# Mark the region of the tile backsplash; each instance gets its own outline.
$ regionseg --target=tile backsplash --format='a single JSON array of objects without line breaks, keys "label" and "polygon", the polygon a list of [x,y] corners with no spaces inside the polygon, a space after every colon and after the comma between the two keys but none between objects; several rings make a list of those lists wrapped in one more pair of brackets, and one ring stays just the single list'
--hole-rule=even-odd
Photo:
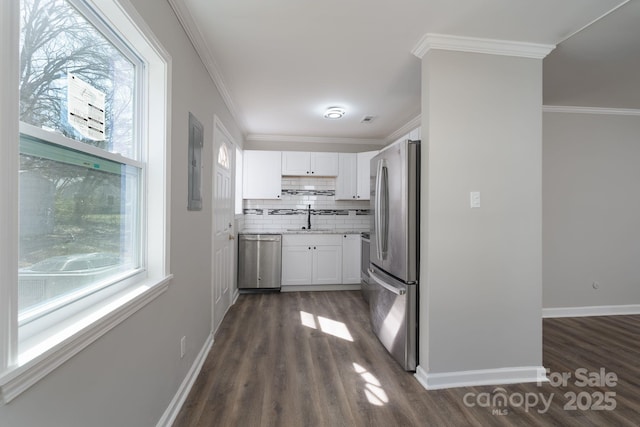
[{"label": "tile backsplash", "polygon": [[280,200],[263,200],[255,199],[243,201],[244,227],[245,231],[280,231],[288,229],[307,227],[307,209],[311,204],[311,222],[312,228],[333,229],[340,231],[346,231],[350,230],[365,231],[369,230],[370,224],[370,210],[369,201],[349,200],[335,200],[335,194],[336,178],[282,177],[282,191]]}]

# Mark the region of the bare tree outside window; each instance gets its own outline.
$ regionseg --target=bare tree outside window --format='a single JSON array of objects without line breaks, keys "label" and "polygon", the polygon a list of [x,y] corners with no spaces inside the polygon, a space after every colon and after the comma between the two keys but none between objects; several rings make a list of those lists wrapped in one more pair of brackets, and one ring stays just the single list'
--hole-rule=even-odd
[{"label": "bare tree outside window", "polygon": [[[64,0],[22,0],[21,10],[20,97],[20,121],[40,127],[57,131],[71,138],[131,157],[133,148],[134,66],[88,21]],[[67,74],[71,72],[106,94],[106,140],[97,142],[80,136],[67,122]]]}]

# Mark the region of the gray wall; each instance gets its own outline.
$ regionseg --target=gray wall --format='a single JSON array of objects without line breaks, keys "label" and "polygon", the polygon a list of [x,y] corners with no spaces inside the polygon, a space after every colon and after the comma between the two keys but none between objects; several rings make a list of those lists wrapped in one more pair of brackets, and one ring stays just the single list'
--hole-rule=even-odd
[{"label": "gray wall", "polygon": [[[541,98],[542,60],[433,50],[423,57],[422,140],[428,143],[428,150],[423,150],[422,193],[420,347],[420,365],[428,374],[501,368],[542,366],[541,289],[541,168],[542,145]],[[470,191],[481,191],[482,208],[470,209]]]},{"label": "gray wall", "polygon": [[[172,127],[171,144],[171,270],[175,277],[167,292],[60,367],[6,406],[0,406],[0,425],[9,427],[54,426],[74,427],[153,426],[163,414],[208,336],[211,325],[210,285],[211,231],[211,162],[213,135],[213,117],[216,113],[239,144],[242,137],[209,76],[167,2],[154,0],[131,0],[173,59],[171,122]],[[202,212],[186,212],[188,111],[196,115],[205,128],[203,191],[205,198]],[[180,360],[180,339],[186,335],[186,356]]]},{"label": "gray wall", "polygon": [[[544,114],[543,180],[543,308],[640,304],[640,198],[638,188],[640,181],[640,117],[549,112]],[[593,289],[593,281],[599,282],[599,289]]]}]

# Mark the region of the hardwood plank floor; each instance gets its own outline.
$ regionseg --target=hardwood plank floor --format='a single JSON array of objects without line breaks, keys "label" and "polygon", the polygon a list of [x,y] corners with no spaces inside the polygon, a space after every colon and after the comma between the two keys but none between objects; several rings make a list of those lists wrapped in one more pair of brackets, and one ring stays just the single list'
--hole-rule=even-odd
[{"label": "hardwood plank floor", "polygon": [[[543,364],[551,371],[555,384],[521,384],[501,386],[469,387],[427,392],[411,374],[404,372],[386,352],[370,330],[367,306],[357,291],[343,291],[241,295],[224,320],[216,336],[215,343],[174,425],[178,427],[193,426],[251,427],[256,426],[556,426],[640,426],[640,316],[626,316],[550,319],[543,320],[544,342]],[[616,385],[582,385],[581,377],[599,375],[601,369],[618,376]],[[489,405],[500,392],[507,398],[507,406]],[[563,385],[560,379],[563,374],[572,376]],[[605,408],[616,407],[612,410],[597,410],[598,405]],[[615,393],[604,400],[605,393]]]}]

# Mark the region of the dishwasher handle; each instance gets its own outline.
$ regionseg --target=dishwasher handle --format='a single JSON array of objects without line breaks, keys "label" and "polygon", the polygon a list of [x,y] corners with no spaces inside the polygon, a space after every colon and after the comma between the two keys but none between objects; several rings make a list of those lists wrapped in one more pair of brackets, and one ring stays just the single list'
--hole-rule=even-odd
[{"label": "dishwasher handle", "polygon": [[256,236],[240,235],[240,240],[249,241],[262,241],[273,242],[277,242],[281,241],[281,235],[265,237],[267,236]]}]

